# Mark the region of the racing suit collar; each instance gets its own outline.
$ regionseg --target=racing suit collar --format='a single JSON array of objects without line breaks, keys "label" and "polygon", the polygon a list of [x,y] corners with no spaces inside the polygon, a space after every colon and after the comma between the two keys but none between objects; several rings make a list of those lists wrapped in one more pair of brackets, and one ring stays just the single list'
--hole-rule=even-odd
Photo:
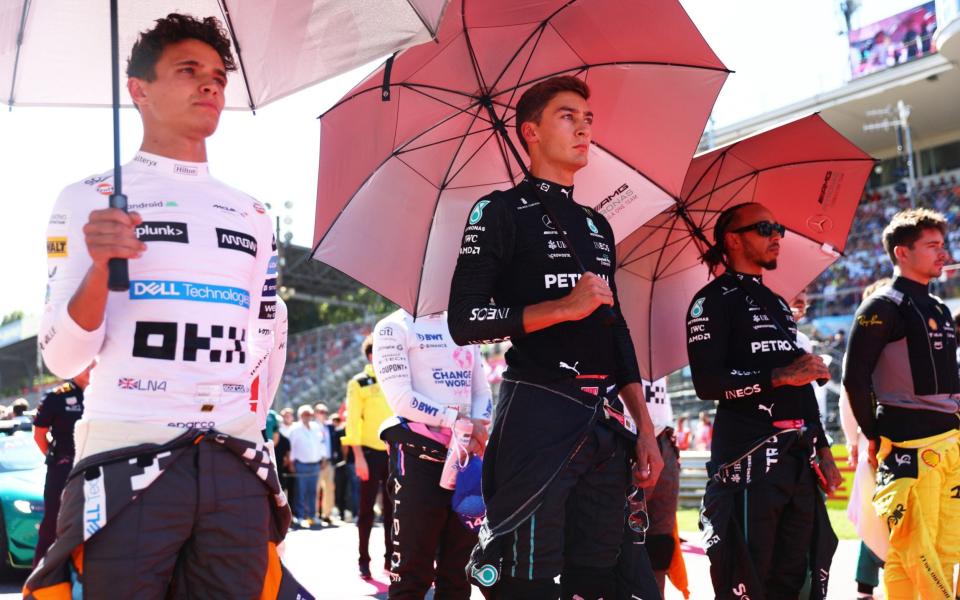
[{"label": "racing suit collar", "polygon": [[524,178],[524,182],[540,190],[546,197],[557,200],[573,200],[573,196],[574,186],[563,186],[557,183],[544,179],[540,179],[531,176]]},{"label": "racing suit collar", "polygon": [[910,279],[898,275],[895,279],[892,285],[897,290],[905,293],[916,299],[925,299],[929,297],[929,289],[927,285],[924,285]]},{"label": "racing suit collar", "polygon": [[750,281],[759,285],[763,285],[762,275],[757,275],[742,273],[729,268],[726,270],[726,274],[737,279],[741,281]]},{"label": "racing suit collar", "polygon": [[136,170],[143,170],[187,181],[193,181],[210,178],[208,163],[204,162],[193,162],[178,160],[142,151],[138,151],[126,168],[132,168]]}]

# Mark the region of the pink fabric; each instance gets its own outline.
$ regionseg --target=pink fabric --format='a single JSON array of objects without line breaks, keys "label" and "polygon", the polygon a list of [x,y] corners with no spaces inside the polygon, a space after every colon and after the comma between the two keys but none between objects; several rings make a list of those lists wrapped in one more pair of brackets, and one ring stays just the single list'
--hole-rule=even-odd
[{"label": "pink fabric", "polygon": [[[682,205],[712,244],[714,221],[722,210],[731,205],[751,201],[764,203],[789,230],[782,242],[778,269],[765,273],[764,282],[772,289],[789,300],[834,262],[843,248],[858,203],[874,161],[815,114],[696,157],[692,162],[683,185]],[[624,313],[632,334],[643,378],[656,379],[688,364],[685,339],[686,312],[695,293],[711,279],[707,269],[701,262],[701,244],[695,240],[673,206],[638,228],[617,245],[618,269],[616,279]]]},{"label": "pink fabric", "polygon": [[[314,257],[341,270],[417,315],[445,310],[462,229],[473,202],[492,190],[509,188],[520,179],[521,169],[496,133],[480,98],[488,95],[517,149],[521,148],[513,133],[515,105],[524,89],[552,75],[571,74],[583,78],[592,88],[591,106],[596,114],[590,164],[578,175],[576,199],[609,217],[616,235],[625,235],[673,203],[714,101],[728,73],[676,0],[627,3],[617,0],[464,0],[448,4],[436,42],[411,48],[398,55],[391,70],[389,101],[382,98],[383,69],[370,76],[322,117]],[[626,184],[630,192],[613,205],[603,201]]]}]

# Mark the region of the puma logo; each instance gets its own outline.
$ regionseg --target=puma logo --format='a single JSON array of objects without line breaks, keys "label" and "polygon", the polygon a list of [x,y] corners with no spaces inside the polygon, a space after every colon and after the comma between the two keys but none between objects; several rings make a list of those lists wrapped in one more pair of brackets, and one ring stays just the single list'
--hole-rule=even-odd
[{"label": "puma logo", "polygon": [[559,361],[559,367],[565,369],[572,371],[579,377],[580,373],[576,368],[580,361],[575,362],[573,366],[568,365],[565,361]]},{"label": "puma logo", "polygon": [[758,404],[758,409],[764,411],[766,411],[770,417],[771,419],[772,417],[772,411],[774,407],[775,403],[770,403],[772,404],[768,407],[762,404]]}]

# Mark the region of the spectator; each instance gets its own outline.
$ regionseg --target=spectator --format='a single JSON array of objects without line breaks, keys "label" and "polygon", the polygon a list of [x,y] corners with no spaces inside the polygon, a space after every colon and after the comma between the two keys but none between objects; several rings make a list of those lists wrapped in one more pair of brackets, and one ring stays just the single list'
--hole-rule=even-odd
[{"label": "spectator", "polygon": [[694,436],[694,449],[700,451],[708,451],[711,449],[713,433],[713,426],[707,411],[701,411],[699,415],[699,420],[698,427]]},{"label": "spectator", "polygon": [[324,404],[317,403],[314,408],[317,424],[324,431],[324,444],[327,457],[321,462],[320,477],[320,495],[318,499],[320,520],[327,525],[333,525],[331,517],[335,499],[334,464],[339,461],[340,447],[340,440],[336,435],[334,426],[328,422],[329,410]]},{"label": "spectator", "polygon": [[690,449],[692,444],[693,432],[687,425],[687,418],[684,416],[680,416],[677,420],[677,428],[676,433],[678,450],[684,451]]},{"label": "spectator", "polygon": [[293,504],[293,511],[300,527],[310,528],[314,523],[316,500],[318,491],[321,462],[329,456],[325,452],[325,429],[318,426],[314,421],[314,410],[308,405],[303,405],[297,411],[300,422],[290,428],[288,436],[291,447],[292,470],[298,478],[296,500]]}]

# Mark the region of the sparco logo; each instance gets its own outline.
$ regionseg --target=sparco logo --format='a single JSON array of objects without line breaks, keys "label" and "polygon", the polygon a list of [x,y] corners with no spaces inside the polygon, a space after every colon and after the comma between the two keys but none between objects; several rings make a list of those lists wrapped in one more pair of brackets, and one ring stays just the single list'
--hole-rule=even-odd
[{"label": "sparco logo", "polygon": [[255,238],[247,234],[226,229],[216,228],[218,242],[218,246],[221,248],[236,250],[255,256],[257,253],[257,243]]},{"label": "sparco logo", "polygon": [[156,241],[163,242],[189,243],[187,224],[180,222],[169,222],[145,221],[136,227],[136,235],[139,240],[146,242]]}]

